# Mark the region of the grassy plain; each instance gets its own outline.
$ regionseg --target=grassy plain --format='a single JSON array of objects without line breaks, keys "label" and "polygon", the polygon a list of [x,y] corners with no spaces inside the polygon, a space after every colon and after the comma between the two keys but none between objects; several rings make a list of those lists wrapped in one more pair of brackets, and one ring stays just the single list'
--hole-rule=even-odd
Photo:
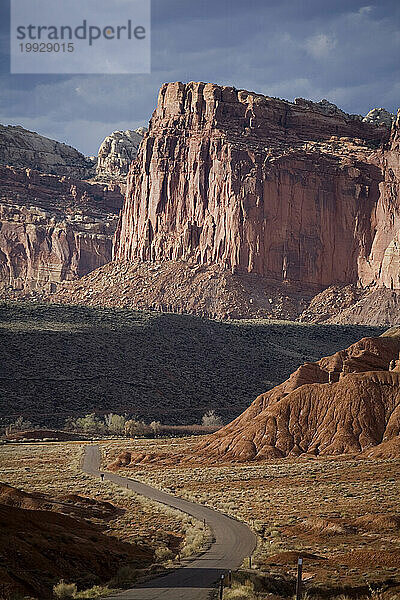
[{"label": "grassy plain", "polygon": [[[259,542],[253,561],[253,567],[277,576],[294,577],[298,555],[305,556],[305,577],[309,595],[337,596],[343,593],[358,596],[387,589],[400,594],[400,460],[366,461],[339,458],[314,460],[284,459],[273,462],[241,464],[227,464],[219,466],[195,465],[156,466],[146,465],[131,466],[118,470],[154,486],[222,511],[248,523],[258,536]],[[183,452],[190,454],[193,446],[198,440],[187,438],[173,442],[169,440],[134,440],[117,444],[105,444],[103,448],[105,464],[111,462],[121,450],[149,453],[170,453],[172,457]],[[245,597],[243,591],[231,597],[252,598],[250,581]]]},{"label": "grassy plain", "polygon": [[[76,442],[49,443],[9,444],[0,447],[1,481],[27,493],[37,492],[60,503],[60,512],[64,512],[63,503],[73,495],[93,499],[98,503],[106,502],[112,505],[111,516],[98,513],[89,505],[87,512],[81,510],[79,518],[98,526],[97,544],[101,545],[102,536],[112,536],[123,542],[133,543],[144,557],[142,571],[138,570],[141,560],[137,559],[134,570],[122,561],[119,569],[114,572],[110,585],[117,588],[133,584],[137,577],[158,569],[157,565],[171,565],[177,554],[189,556],[199,550],[208,534],[201,525],[182,513],[146,499],[108,481],[101,482],[81,471],[80,462],[84,445]],[[26,570],[26,542],[33,543],[36,564],[33,560],[30,569],[34,568],[45,589],[58,581],[52,573],[52,565],[54,561],[54,573],[60,573],[60,565],[55,556],[51,557],[46,574],[41,572],[36,550],[42,555],[49,552],[33,539],[28,526],[26,532],[20,531],[21,546],[15,549],[19,557],[12,563],[6,559],[0,570],[0,598],[3,571],[12,572],[19,571],[19,581],[25,582],[26,590],[32,582],[30,574]],[[71,557],[71,570],[66,557],[65,570],[60,576],[71,583],[71,571],[75,574],[72,582],[77,583],[79,591],[92,576],[90,570],[86,572],[84,563],[77,569]],[[71,530],[71,544],[75,543],[74,534]],[[54,529],[53,537],[58,535],[58,529]],[[100,576],[100,582],[104,584],[105,578]],[[81,538],[82,545],[88,542]],[[0,534],[4,534],[1,523]],[[6,549],[4,548],[0,548],[0,554]],[[119,550],[114,550],[117,557]],[[78,571],[79,579],[75,579]]]}]

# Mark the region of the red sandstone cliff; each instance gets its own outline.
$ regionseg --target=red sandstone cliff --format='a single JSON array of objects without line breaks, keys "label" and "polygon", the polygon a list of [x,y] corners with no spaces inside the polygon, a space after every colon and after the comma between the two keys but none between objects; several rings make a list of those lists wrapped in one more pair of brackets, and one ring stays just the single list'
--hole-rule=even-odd
[{"label": "red sandstone cliff", "polygon": [[379,186],[379,196],[371,216],[371,224],[372,242],[369,254],[364,261],[360,261],[359,275],[363,286],[373,284],[391,289],[400,289],[400,109],[392,128],[390,142],[386,148],[378,154],[380,170],[382,174],[382,180]]},{"label": "red sandstone cliff", "polygon": [[0,288],[9,294],[22,292],[52,290],[62,281],[76,279],[111,260],[112,242],[122,197],[118,186],[105,186],[52,175],[45,175],[30,169],[21,169],[14,167],[0,166]]},{"label": "red sandstone cliff", "polygon": [[[115,258],[133,261],[187,260],[199,263],[217,263],[237,273],[253,273],[276,280],[299,281],[324,287],[337,283],[391,284],[391,270],[395,265],[392,248],[398,209],[398,151],[395,132],[389,151],[376,150],[380,145],[388,143],[390,131],[387,127],[370,124],[323,103],[316,104],[302,100],[292,103],[226,87],[200,83],[171,83],[163,86],[146,136],[128,178],[128,191],[115,241]],[[392,285],[400,285],[397,272]]]}]

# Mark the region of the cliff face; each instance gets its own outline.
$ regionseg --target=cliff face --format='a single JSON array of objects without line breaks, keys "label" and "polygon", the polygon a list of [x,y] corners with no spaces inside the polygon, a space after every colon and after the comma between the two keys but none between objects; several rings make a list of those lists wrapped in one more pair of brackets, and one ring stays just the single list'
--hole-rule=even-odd
[{"label": "cliff face", "polygon": [[94,175],[94,166],[93,162],[71,146],[55,141],[25,129],[20,126],[6,126],[0,125],[0,165],[11,165],[17,167],[34,169],[46,173],[62,176],[67,176],[77,179],[85,179]]},{"label": "cliff face", "polygon": [[382,180],[379,185],[379,194],[377,202],[371,215],[371,222],[372,242],[370,252],[365,261],[360,261],[359,270],[360,280],[363,285],[377,284],[390,289],[400,289],[400,283],[400,109],[396,120],[393,124],[388,148],[379,153],[379,165],[382,176]]},{"label": "cliff face", "polygon": [[0,288],[5,292],[53,291],[60,281],[76,279],[111,260],[112,244],[122,197],[118,186],[97,185],[62,177],[41,174],[35,170],[0,166]]},{"label": "cliff face", "polygon": [[[387,285],[389,274],[397,261],[394,234],[397,216],[398,154],[395,129],[392,135],[390,150],[383,152],[378,147],[389,142],[390,128],[363,121],[361,117],[344,113],[328,102],[314,103],[300,99],[292,103],[226,87],[200,83],[172,83],[161,87],[157,106],[137,158],[129,173],[127,196],[115,240],[115,258],[131,261],[187,260],[202,264],[216,263],[236,273],[251,273],[279,281],[299,281],[322,288],[332,284],[369,283],[379,280],[379,285]],[[397,272],[393,286],[400,285]]]}]

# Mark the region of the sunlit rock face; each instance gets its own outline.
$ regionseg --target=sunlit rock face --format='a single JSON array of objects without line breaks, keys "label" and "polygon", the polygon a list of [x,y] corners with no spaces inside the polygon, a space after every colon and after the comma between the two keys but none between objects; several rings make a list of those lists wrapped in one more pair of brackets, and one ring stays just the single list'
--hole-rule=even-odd
[{"label": "sunlit rock face", "polygon": [[327,101],[315,103],[299,98],[293,103],[233,88],[201,83],[169,83],[161,88],[156,108],[136,159],[129,172],[127,195],[116,235],[114,255],[118,260],[141,261],[183,260],[201,264],[217,263],[234,273],[250,273],[280,281],[298,281],[323,288],[333,284],[371,284],[400,287],[397,264],[398,202],[398,119],[391,130],[386,124],[366,121],[357,115],[348,115]]},{"label": "sunlit rock face", "polygon": [[400,339],[397,335],[392,337],[364,338],[347,349],[313,363],[307,363],[301,366],[286,381],[260,396],[235,420],[201,442],[194,450],[195,458],[209,461],[234,460],[241,461],[258,460],[306,454],[315,456],[363,453],[365,457],[393,458],[400,456],[400,376],[398,364]]},{"label": "sunlit rock face", "polygon": [[136,158],[141,141],[146,130],[142,127],[137,130],[116,131],[105,138],[100,147],[97,160],[96,174],[98,179],[105,180],[125,180],[132,162]]}]

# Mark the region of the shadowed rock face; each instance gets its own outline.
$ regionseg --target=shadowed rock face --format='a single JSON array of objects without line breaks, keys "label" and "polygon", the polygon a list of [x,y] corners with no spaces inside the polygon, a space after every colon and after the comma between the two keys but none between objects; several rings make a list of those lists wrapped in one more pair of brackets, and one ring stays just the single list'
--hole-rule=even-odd
[{"label": "shadowed rock face", "polygon": [[[201,83],[170,83],[161,88],[157,105],[136,161],[129,174],[127,196],[115,240],[115,258],[133,261],[187,260],[202,264],[216,263],[236,273],[251,273],[281,281],[299,281],[322,288],[333,284],[370,283],[399,286],[397,259],[399,153],[397,140],[399,121],[394,124],[390,143],[390,128],[363,121],[361,117],[344,113],[326,102],[316,103],[300,99],[292,103],[231,88]],[[387,144],[387,150],[376,150],[381,143]]]},{"label": "shadowed rock face", "polygon": [[53,290],[60,281],[78,278],[110,261],[112,252],[112,242],[122,197],[118,186],[96,185],[68,178],[42,174],[28,169],[0,166],[0,289],[10,289],[21,292]]},{"label": "shadowed rock face", "polygon": [[55,141],[25,129],[20,126],[6,126],[0,125],[0,164],[33,169],[46,173],[80,179],[90,178],[94,173],[94,166],[93,162],[71,146]]},{"label": "shadowed rock face", "polygon": [[29,596],[45,600],[54,598],[52,590],[54,584],[62,578],[70,582],[77,582],[78,586],[86,588],[89,581],[105,582],[115,575],[119,568],[127,564],[141,568],[150,564],[153,556],[152,550],[134,543],[126,543],[106,534],[105,520],[122,512],[113,505],[72,494],[67,497],[55,498],[41,494],[30,494],[3,484],[0,487],[0,549],[3,557],[0,566],[0,584],[4,597],[12,598]]},{"label": "shadowed rock face", "polygon": [[387,450],[393,455],[399,452],[400,418],[400,371],[398,359],[400,348],[400,337],[381,337],[377,338],[364,338],[347,349],[314,363],[307,363],[295,371],[287,381],[258,397],[246,411],[231,423],[206,439],[195,451],[196,457],[212,460],[236,460],[240,461],[289,456],[297,456],[305,453],[315,455],[356,454],[360,453],[383,456]]}]

